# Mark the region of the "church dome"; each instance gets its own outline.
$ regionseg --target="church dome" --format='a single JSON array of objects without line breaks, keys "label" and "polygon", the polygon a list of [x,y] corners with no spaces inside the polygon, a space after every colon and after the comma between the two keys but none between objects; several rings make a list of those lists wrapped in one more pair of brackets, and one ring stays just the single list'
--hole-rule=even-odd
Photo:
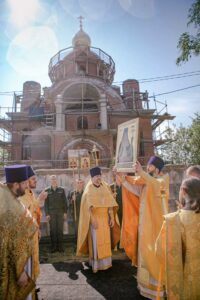
[{"label": "church dome", "polygon": [[74,47],[83,46],[90,47],[91,45],[91,40],[88,34],[83,31],[82,28],[76,33],[76,34],[72,40],[72,44]]}]

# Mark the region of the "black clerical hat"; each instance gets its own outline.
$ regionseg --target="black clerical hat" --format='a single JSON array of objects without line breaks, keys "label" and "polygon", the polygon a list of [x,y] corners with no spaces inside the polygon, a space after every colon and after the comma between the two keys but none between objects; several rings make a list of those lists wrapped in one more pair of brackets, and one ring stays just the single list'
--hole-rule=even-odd
[{"label": "black clerical hat", "polygon": [[29,178],[35,175],[35,173],[31,166],[27,166],[28,175],[28,179]]},{"label": "black clerical hat", "polygon": [[94,167],[90,169],[90,173],[91,177],[98,176],[96,175],[101,175],[101,169],[98,167]]},{"label": "black clerical hat", "polygon": [[150,158],[147,164],[149,165],[150,164],[154,165],[160,172],[162,170],[164,166],[164,162],[163,159],[157,156],[154,156],[150,157]]},{"label": "black clerical hat", "polygon": [[12,165],[8,166],[4,166],[5,173],[6,179],[6,183],[12,183],[16,182],[19,183],[28,179],[28,173],[27,166],[25,165]]}]

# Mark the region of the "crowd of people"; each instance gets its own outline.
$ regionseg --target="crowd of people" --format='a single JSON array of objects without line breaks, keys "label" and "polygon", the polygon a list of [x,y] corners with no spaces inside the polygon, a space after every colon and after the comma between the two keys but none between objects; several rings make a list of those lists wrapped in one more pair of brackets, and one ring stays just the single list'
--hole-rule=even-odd
[{"label": "crowd of people", "polygon": [[46,218],[50,226],[51,252],[64,252],[63,237],[63,223],[70,211],[74,221],[74,229],[77,240],[77,256],[88,255],[89,259],[89,264],[93,273],[110,268],[112,264],[112,249],[120,248],[124,250],[126,254],[137,269],[137,281],[140,294],[149,299],[166,299],[195,300],[200,299],[200,286],[198,282],[200,277],[200,166],[192,166],[187,169],[180,187],[179,198],[177,202],[177,211],[170,213],[168,208],[170,195],[168,174],[163,173],[164,161],[159,156],[152,156],[148,161],[146,171],[144,171],[140,163],[136,162],[133,166],[131,174],[117,172],[116,168],[113,169],[114,182],[110,185],[103,180],[101,168],[97,166],[90,169],[91,178],[85,187],[82,179],[76,180],[76,187],[66,196],[64,188],[59,186],[55,175],[50,176],[50,185],[36,198],[33,191],[36,187],[37,181],[35,172],[31,166],[19,165],[5,166],[5,183],[0,183],[0,299],[4,300],[9,299],[24,300],[37,299],[36,281],[39,274],[39,241],[41,237],[40,228],[41,216],[40,201],[44,201],[44,207]]}]

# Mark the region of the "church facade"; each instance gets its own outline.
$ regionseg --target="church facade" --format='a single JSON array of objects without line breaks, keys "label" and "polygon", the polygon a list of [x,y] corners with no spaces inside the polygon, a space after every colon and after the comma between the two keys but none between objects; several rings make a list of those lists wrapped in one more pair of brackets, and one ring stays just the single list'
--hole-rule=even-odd
[{"label": "church facade", "polygon": [[[149,108],[149,101],[147,92],[141,93],[138,80],[128,79],[123,81],[122,88],[113,84],[115,69],[115,63],[110,55],[99,48],[91,46],[91,40],[88,34],[84,32],[81,22],[80,29],[73,38],[71,46],[61,50],[50,59],[48,73],[52,83],[50,87],[44,88],[42,94],[40,82],[28,81],[23,84],[23,94],[15,99],[15,111],[7,113],[10,122],[6,129],[12,133],[12,145],[10,152],[10,160],[15,161],[23,160],[35,162],[43,162],[45,168],[70,167],[70,154],[73,159],[73,153],[84,153],[84,159],[90,156],[94,148],[98,151],[98,164],[107,168],[112,165],[116,147],[117,129],[118,125],[134,118],[139,118],[139,133],[138,152],[139,160],[145,164],[150,156],[154,153],[156,142],[153,137],[153,133],[156,122],[155,110]],[[164,118],[172,118],[168,113]]]}]

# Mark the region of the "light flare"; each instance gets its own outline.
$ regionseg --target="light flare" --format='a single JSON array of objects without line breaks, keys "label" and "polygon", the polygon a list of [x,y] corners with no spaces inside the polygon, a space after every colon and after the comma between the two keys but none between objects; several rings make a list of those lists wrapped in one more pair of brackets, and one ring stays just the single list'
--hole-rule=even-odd
[{"label": "light flare", "polygon": [[36,18],[39,13],[41,8],[40,4],[38,0],[7,0],[10,8],[10,22],[14,25],[18,27],[22,27],[30,24],[35,21]]},{"label": "light flare", "polygon": [[54,54],[58,52],[58,44],[57,39],[54,32],[49,27],[43,26],[38,26],[36,27],[30,27],[22,31],[11,41],[7,54],[7,60],[9,63],[17,73],[25,75],[30,78],[30,74],[34,77],[37,75],[48,74],[48,64],[50,59]]},{"label": "light flare", "polygon": [[154,17],[156,12],[155,5],[155,0],[118,0],[119,3],[123,10],[125,10],[125,11],[133,16],[138,17],[136,18],[146,19]]}]

